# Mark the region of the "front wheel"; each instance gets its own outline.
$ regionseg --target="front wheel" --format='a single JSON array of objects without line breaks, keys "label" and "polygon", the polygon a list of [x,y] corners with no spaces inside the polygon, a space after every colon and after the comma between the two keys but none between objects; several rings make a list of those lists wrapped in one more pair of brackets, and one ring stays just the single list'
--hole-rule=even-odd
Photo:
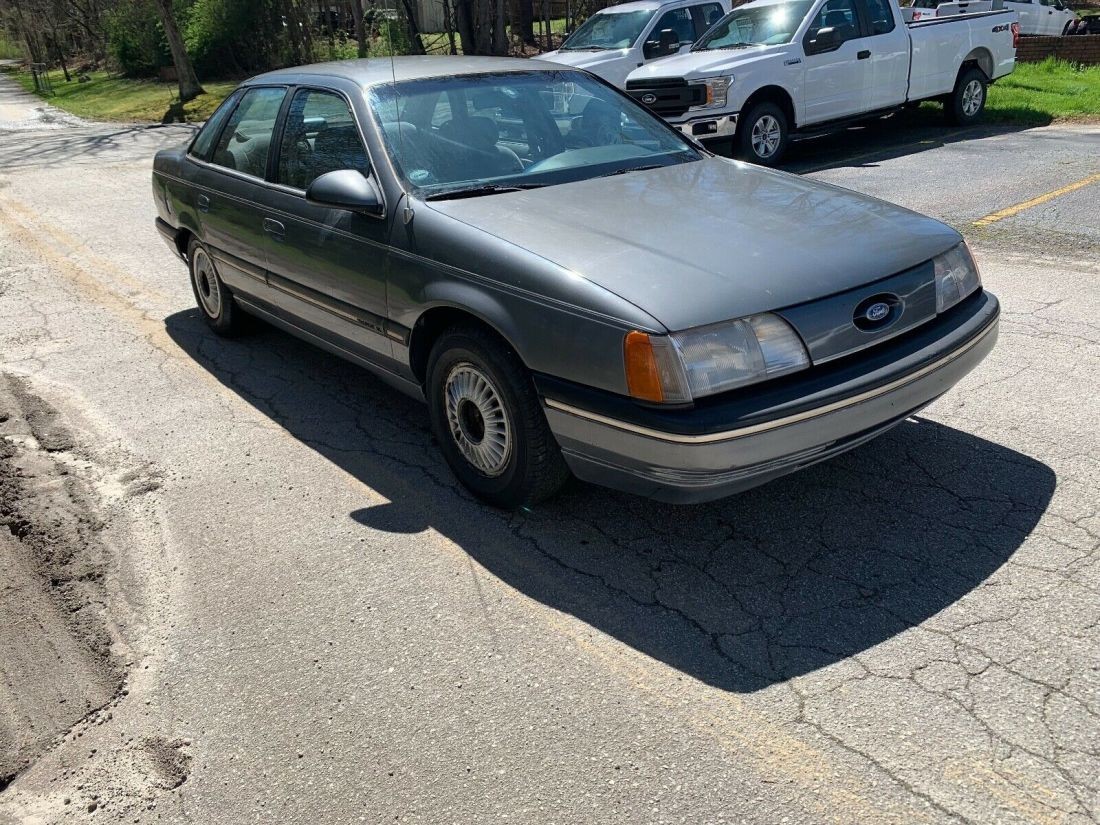
[{"label": "front wheel", "polygon": [[444,333],[434,345],[428,363],[426,392],[432,430],[446,461],[460,482],[478,498],[506,510],[534,504],[556,494],[570,474],[550,429],[528,373],[516,354],[490,333],[477,327],[459,327]]},{"label": "front wheel", "polygon": [[984,73],[976,68],[969,68],[961,74],[951,95],[945,103],[945,112],[950,123],[961,126],[969,125],[978,121],[984,111],[987,96],[988,82]]},{"label": "front wheel", "polygon": [[772,102],[762,102],[751,107],[739,121],[736,142],[739,155],[744,159],[760,165],[772,166],[778,163],[785,152],[789,137],[790,126],[787,117],[782,108]]}]

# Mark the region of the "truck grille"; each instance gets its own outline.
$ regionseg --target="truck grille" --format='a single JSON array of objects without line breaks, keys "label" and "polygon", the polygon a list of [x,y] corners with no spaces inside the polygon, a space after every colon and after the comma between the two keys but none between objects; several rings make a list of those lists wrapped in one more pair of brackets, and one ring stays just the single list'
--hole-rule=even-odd
[{"label": "truck grille", "polygon": [[[700,84],[689,84],[684,78],[656,78],[654,79],[628,81],[626,90],[629,95],[662,117],[678,117],[687,112],[690,107],[705,103],[705,87]],[[647,100],[652,95],[652,100]]]}]

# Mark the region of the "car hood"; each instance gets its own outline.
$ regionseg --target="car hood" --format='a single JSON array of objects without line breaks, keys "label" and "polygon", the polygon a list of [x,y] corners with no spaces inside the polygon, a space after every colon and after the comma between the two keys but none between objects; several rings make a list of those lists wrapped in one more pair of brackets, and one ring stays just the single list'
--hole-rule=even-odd
[{"label": "car hood", "polygon": [[779,172],[716,157],[701,161],[513,193],[430,203],[431,208],[540,256],[638,306],[673,331],[795,305],[869,283],[927,260],[960,242],[959,234],[938,221],[858,193]]},{"label": "car hood", "polygon": [[618,61],[629,53],[629,49],[617,49],[611,51],[599,50],[590,51],[578,50],[559,50],[539,55],[539,60],[554,62],[567,66],[589,70],[598,66]]},{"label": "car hood", "polygon": [[751,68],[755,64],[771,60],[784,55],[789,51],[789,45],[752,47],[744,49],[699,51],[670,56],[633,70],[628,77],[628,81],[634,81],[655,78],[680,77],[691,79],[717,76]]}]

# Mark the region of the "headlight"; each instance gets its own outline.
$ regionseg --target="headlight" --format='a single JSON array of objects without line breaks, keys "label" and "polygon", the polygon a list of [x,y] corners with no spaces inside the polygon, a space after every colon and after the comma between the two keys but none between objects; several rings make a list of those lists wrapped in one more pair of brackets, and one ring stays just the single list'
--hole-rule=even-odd
[{"label": "headlight", "polygon": [[692,108],[714,108],[725,107],[727,100],[727,92],[734,79],[733,76],[722,76],[724,77],[705,78],[701,82],[706,91],[706,99],[704,103]]},{"label": "headlight", "polygon": [[935,278],[937,306],[937,312],[941,313],[953,306],[977,290],[981,285],[980,275],[966,244],[963,242],[947,252],[940,255],[933,259]]},{"label": "headlight", "polygon": [[624,351],[628,388],[631,396],[642,400],[666,403],[686,403],[695,399],[807,368],[811,362],[800,338],[786,322],[773,314],[761,314],[742,319],[705,326],[665,336],[653,335],[635,331],[626,336]]}]

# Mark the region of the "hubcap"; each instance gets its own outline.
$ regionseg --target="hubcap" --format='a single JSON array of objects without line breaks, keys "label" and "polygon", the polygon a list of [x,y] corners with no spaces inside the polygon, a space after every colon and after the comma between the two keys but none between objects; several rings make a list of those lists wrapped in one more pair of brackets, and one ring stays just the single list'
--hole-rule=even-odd
[{"label": "hubcap", "polygon": [[764,159],[771,157],[779,148],[781,137],[781,127],[777,119],[770,115],[764,115],[758,119],[753,126],[751,136],[752,148],[757,157]]},{"label": "hubcap", "polygon": [[501,475],[511,458],[512,444],[510,424],[498,391],[491,381],[473,364],[463,362],[452,368],[445,382],[445,398],[448,426],[454,442],[466,460],[481,473],[491,477]]},{"label": "hubcap", "polygon": [[221,307],[221,294],[217,279],[217,275],[211,260],[205,251],[200,248],[195,250],[193,264],[193,277],[199,301],[202,309],[212,318],[218,318]]},{"label": "hubcap", "polygon": [[977,113],[981,106],[983,98],[983,91],[982,84],[976,79],[970,81],[963,90],[962,105],[963,112],[968,116],[972,116]]}]

